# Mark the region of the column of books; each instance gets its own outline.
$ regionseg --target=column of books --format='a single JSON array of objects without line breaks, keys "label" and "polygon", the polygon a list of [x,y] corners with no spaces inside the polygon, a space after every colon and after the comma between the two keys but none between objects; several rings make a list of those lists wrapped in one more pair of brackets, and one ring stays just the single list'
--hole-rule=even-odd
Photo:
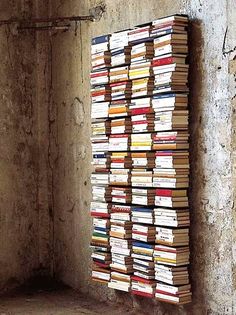
[{"label": "column of books", "polygon": [[94,172],[92,173],[93,197],[91,208],[94,229],[91,242],[93,263],[92,270],[92,279],[102,283],[108,283],[108,287],[176,304],[183,304],[191,302],[191,289],[188,272],[189,256],[189,215],[187,190],[189,185],[188,102],[188,67],[187,63],[188,45],[187,31],[188,17],[181,15],[168,16],[132,29],[94,38],[91,47],[92,59],[91,84],[92,108],[92,143]]}]

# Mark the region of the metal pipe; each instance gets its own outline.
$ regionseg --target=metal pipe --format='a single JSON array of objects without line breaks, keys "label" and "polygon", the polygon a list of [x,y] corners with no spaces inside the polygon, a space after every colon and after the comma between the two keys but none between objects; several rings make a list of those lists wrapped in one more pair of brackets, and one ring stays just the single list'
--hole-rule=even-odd
[{"label": "metal pipe", "polygon": [[26,24],[49,23],[54,23],[66,21],[94,21],[94,16],[90,15],[86,16],[70,16],[60,17],[40,18],[34,18],[27,20],[23,20],[15,18],[13,18],[5,20],[0,20],[0,25],[6,25],[16,23],[22,24]]},{"label": "metal pipe", "polygon": [[50,25],[52,26],[34,26],[18,27],[18,30],[34,30],[38,31],[36,30],[42,31],[40,30],[44,31],[45,29],[45,31],[54,29],[55,30],[67,30],[72,26],[70,25],[60,26],[56,26]]}]

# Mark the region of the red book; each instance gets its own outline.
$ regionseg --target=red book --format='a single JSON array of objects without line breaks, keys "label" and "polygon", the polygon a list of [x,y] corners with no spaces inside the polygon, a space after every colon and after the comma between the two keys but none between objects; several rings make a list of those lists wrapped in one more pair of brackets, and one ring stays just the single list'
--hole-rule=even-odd
[{"label": "red book", "polygon": [[[125,196],[116,195],[112,195],[112,198],[127,199],[127,197]],[[117,210],[116,212],[118,212]],[[124,212],[123,210],[122,212]]]},{"label": "red book", "polygon": [[174,63],[174,58],[172,57],[165,57],[167,58],[163,58],[155,60],[152,61],[152,66],[157,66],[166,65]]},{"label": "red book", "polygon": [[142,108],[132,109],[131,111],[131,115],[136,115],[148,113],[152,112],[152,108],[150,107],[144,107],[146,108]]},{"label": "red book", "polygon": [[173,151],[157,151],[156,153],[155,151],[155,156],[173,156]]},{"label": "red book", "polygon": [[172,190],[170,189],[156,189],[156,196],[173,197],[172,196]]},{"label": "red book", "polygon": [[107,94],[106,93],[106,91],[104,90],[97,92],[93,92],[90,94],[94,97],[95,96],[99,96]]},{"label": "red book", "polygon": [[96,262],[98,261],[93,261],[93,263],[102,268],[106,268],[106,269],[110,268],[110,266],[102,263]]},{"label": "red book", "polygon": [[112,159],[114,158],[111,159],[112,163],[124,163],[125,159],[126,158],[118,159]]},{"label": "red book", "polygon": [[132,234],[134,234],[146,236],[148,235],[148,233],[136,231],[132,231]]},{"label": "red book", "polygon": [[110,216],[110,214],[106,213],[92,212],[90,212],[91,216],[94,217],[100,217],[109,218]]},{"label": "red book", "polygon": [[128,101],[126,100],[115,100],[117,101],[113,101],[112,100],[111,105],[128,105]]},{"label": "red book", "polygon": [[130,35],[131,35],[139,33],[144,32],[150,29],[150,26],[146,26],[146,27],[139,28],[132,31],[127,34]]},{"label": "red book", "polygon": [[123,82],[111,83],[110,86],[111,87],[119,86],[126,85],[131,81],[121,81]]},{"label": "red book", "polygon": [[154,136],[153,139],[157,141],[162,141],[163,140],[168,141],[166,140],[171,141],[177,140],[175,139],[178,137],[174,136]]},{"label": "red book", "polygon": [[148,124],[148,120],[143,120],[139,121],[132,121],[132,125],[146,124]]},{"label": "red book", "polygon": [[155,248],[153,249],[165,252],[176,253],[177,253],[176,249],[174,248],[170,248],[172,249],[168,248],[163,249],[165,248],[159,248],[159,246],[155,246]]},{"label": "red book", "polygon": [[155,30],[156,29],[159,29],[169,26],[175,25],[176,23],[176,21],[169,21],[167,22],[162,22],[164,23],[154,25]]},{"label": "red book", "polygon": [[154,296],[154,294],[147,293],[134,290],[131,291],[132,294],[146,297],[153,298]]},{"label": "red book", "polygon": [[137,276],[131,276],[131,279],[135,281],[141,282],[147,284],[152,284],[156,283],[156,281],[150,280],[145,279]]},{"label": "red book", "polygon": [[93,78],[97,77],[106,76],[108,75],[108,72],[106,71],[102,71],[104,72],[100,72],[92,73],[90,74],[90,78]]},{"label": "red book", "polygon": [[117,212],[124,213],[129,213],[131,212],[131,208],[129,206],[127,207],[123,206],[125,207],[121,206],[112,206],[111,211],[111,213],[119,213]]},{"label": "red book", "polygon": [[127,138],[130,136],[127,134],[117,134],[115,135],[111,135],[108,137],[113,138]]},{"label": "red book", "polygon": [[160,290],[156,290],[156,293],[158,293],[170,296],[175,297],[179,297],[179,294],[174,294],[164,291]]}]

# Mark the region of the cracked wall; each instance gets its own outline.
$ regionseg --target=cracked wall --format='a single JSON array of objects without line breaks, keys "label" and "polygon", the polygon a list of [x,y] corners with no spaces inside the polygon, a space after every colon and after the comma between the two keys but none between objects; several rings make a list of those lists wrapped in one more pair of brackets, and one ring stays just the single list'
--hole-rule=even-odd
[{"label": "cracked wall", "polygon": [[[73,287],[105,300],[118,301],[137,308],[144,306],[148,314],[189,314],[193,315],[206,314],[236,314],[234,300],[235,292],[235,268],[234,263],[235,251],[233,241],[235,239],[234,190],[233,148],[230,142],[234,140],[235,131],[232,127],[234,116],[231,91],[235,88],[234,74],[235,66],[231,65],[231,75],[229,75],[229,64],[235,56],[235,1],[165,0],[96,1],[54,0],[52,14],[69,15],[88,14],[89,9],[101,3],[105,9],[104,15],[99,22],[80,22],[74,31],[54,36],[52,40],[52,95],[54,111],[51,144],[55,148],[53,189],[55,218],[55,247],[54,266],[57,277]],[[93,284],[90,280],[90,254],[89,245],[91,233],[91,221],[89,217],[89,206],[91,199],[90,188],[90,164],[91,158],[90,137],[90,100],[89,96],[90,44],[91,37],[120,30],[164,16],[180,12],[189,14],[191,21],[190,45],[191,51],[191,75],[190,79],[191,91],[190,101],[191,115],[191,150],[192,176],[191,199],[192,227],[191,233],[192,255],[191,274],[194,294],[192,306],[177,308],[115,292],[104,287]]]},{"label": "cracked wall", "polygon": [[[12,26],[0,26],[0,54],[1,58],[0,73],[0,96],[1,100],[0,113],[0,145],[1,149],[0,158],[0,242],[0,292],[5,291],[22,283],[32,276],[39,274],[48,274],[50,269],[49,218],[48,214],[47,159],[44,149],[47,144],[47,120],[43,119],[48,106],[44,101],[46,89],[44,87],[46,69],[41,69],[46,62],[42,63],[42,45],[37,56],[36,34],[28,32],[17,33],[16,28],[13,24]],[[7,19],[12,17],[29,18],[34,15],[39,7],[30,0],[20,1],[14,0],[10,1],[2,0],[0,4],[0,19]],[[40,79],[40,89],[36,84]]]}]

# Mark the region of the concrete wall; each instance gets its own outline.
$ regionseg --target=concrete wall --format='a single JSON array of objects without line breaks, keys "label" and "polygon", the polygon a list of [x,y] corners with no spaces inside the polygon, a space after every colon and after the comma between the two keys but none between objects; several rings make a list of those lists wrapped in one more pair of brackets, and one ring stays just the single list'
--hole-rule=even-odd
[{"label": "concrete wall", "polygon": [[[50,250],[49,243],[49,222],[47,196],[48,196],[47,181],[43,176],[47,171],[47,161],[45,153],[46,148],[46,142],[42,143],[39,150],[39,141],[43,138],[42,134],[47,130],[47,121],[40,119],[43,112],[48,107],[46,102],[41,102],[41,96],[37,88],[37,70],[36,37],[34,32],[25,32],[17,33],[15,26],[0,26],[0,97],[1,101],[0,112],[0,241],[0,292],[16,286],[23,282],[30,277],[42,271],[47,274],[50,267],[49,254]],[[0,5],[0,19],[7,19],[12,17],[27,18],[36,14],[37,6],[31,0],[23,1],[11,0],[13,1],[1,0]],[[44,139],[48,138],[47,133]]]},{"label": "concrete wall", "polygon": [[[73,287],[106,300],[116,300],[138,308],[144,306],[147,314],[189,314],[193,315],[206,314],[236,314],[234,302],[235,286],[234,246],[235,232],[234,197],[231,141],[233,137],[231,96],[229,92],[229,85],[234,86],[233,74],[229,78],[229,61],[235,54],[235,41],[233,28],[235,1],[165,0],[119,0],[115,1],[109,0],[99,1],[53,0],[52,14],[71,15],[88,14],[88,9],[98,4],[103,4],[105,9],[102,19],[98,22],[81,22],[73,32],[52,36],[52,121],[50,142],[54,152],[53,193],[55,220],[54,224],[55,238],[54,266],[57,277]],[[91,37],[123,29],[167,15],[180,12],[189,14],[191,21],[191,75],[190,79],[191,87],[190,107],[191,111],[192,181],[191,198],[192,228],[191,232],[192,262],[193,304],[180,309],[162,304],[131,297],[127,294],[115,293],[105,287],[92,284],[90,280],[90,253],[89,246],[91,231],[91,221],[89,217],[90,191],[90,171],[91,151],[89,139],[90,133],[90,103],[89,92],[90,44]],[[232,60],[231,73],[234,66]]]},{"label": "concrete wall", "polygon": [[[123,302],[138,309],[143,306],[148,314],[198,315],[203,314],[235,314],[236,280],[235,251],[236,229],[235,202],[235,156],[234,149],[236,144],[235,127],[235,45],[235,1],[165,0],[105,0],[101,1],[51,0],[51,9],[45,1],[21,0],[2,0],[0,4],[0,19],[13,16],[48,15],[87,15],[90,8],[102,3],[105,13],[99,22],[81,22],[70,32],[48,34],[28,32],[15,35],[12,28],[0,27],[0,95],[1,99],[0,118],[1,151],[0,156],[0,241],[0,291],[23,282],[27,278],[43,270],[47,274],[52,274],[69,285],[104,300]],[[90,48],[91,37],[124,29],[168,14],[188,13],[191,19],[190,45],[191,49],[190,103],[191,113],[192,180],[191,197],[192,228],[191,232],[192,262],[193,304],[181,309],[112,291],[103,286],[93,284],[90,280],[90,252],[91,220],[89,216],[89,207],[91,199],[90,174],[91,149],[90,144],[90,98],[89,94]]]}]

